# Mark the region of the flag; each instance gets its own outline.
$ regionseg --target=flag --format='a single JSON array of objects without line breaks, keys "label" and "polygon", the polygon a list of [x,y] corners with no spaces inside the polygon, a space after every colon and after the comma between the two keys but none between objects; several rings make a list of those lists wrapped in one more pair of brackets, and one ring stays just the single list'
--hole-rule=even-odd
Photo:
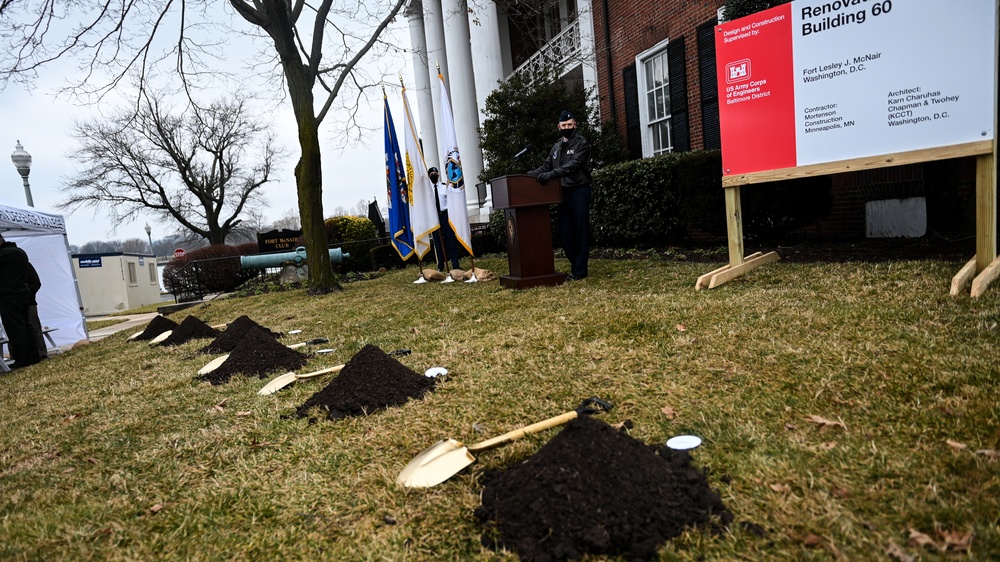
[{"label": "flag", "polygon": [[465,188],[465,181],[462,169],[460,154],[457,142],[451,105],[445,85],[443,76],[439,71],[441,108],[440,141],[439,145],[443,148],[445,157],[443,178],[447,183],[447,202],[449,221],[456,235],[457,240],[472,256],[471,233],[468,215]]},{"label": "flag", "polygon": [[432,233],[440,227],[435,202],[436,194],[429,180],[426,162],[422,152],[413,118],[409,106],[404,85],[402,93],[405,121],[405,159],[407,179],[410,223],[414,236],[415,250],[421,259],[432,247]]},{"label": "flag", "polygon": [[410,226],[409,207],[406,179],[401,160],[398,142],[386,96],[384,94],[385,130],[384,140],[385,154],[389,228],[390,241],[404,261],[413,255],[414,251],[413,233]]}]

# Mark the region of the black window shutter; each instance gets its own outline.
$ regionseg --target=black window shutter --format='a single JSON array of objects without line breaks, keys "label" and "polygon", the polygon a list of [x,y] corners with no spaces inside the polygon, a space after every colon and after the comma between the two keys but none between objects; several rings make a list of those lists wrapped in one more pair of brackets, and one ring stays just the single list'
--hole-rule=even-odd
[{"label": "black window shutter", "polygon": [[684,37],[679,37],[670,41],[667,51],[670,87],[671,109],[671,118],[673,141],[673,151],[678,152],[690,151],[690,140],[688,110]]},{"label": "black window shutter", "polygon": [[625,103],[626,131],[628,149],[631,159],[637,159],[642,158],[642,133],[639,108],[640,101],[637,84],[637,75],[635,65],[631,64],[622,69],[622,74]]},{"label": "black window shutter", "polygon": [[698,27],[697,32],[700,92],[704,149],[710,150],[715,149],[721,149],[721,136],[719,118],[717,77],[716,66],[714,28],[717,22],[716,18],[712,19]]}]

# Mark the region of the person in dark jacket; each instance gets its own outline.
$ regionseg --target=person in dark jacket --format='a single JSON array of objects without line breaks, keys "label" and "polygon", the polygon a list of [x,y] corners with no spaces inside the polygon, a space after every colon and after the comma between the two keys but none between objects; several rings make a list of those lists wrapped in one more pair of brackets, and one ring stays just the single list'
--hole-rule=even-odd
[{"label": "person in dark jacket", "polygon": [[437,269],[442,272],[446,271],[446,257],[451,263],[451,270],[460,269],[459,253],[457,239],[448,217],[447,198],[447,184],[440,182],[440,175],[437,167],[430,167],[428,171],[428,176],[435,192],[440,228],[432,235],[437,259]]},{"label": "person in dark jacket", "polygon": [[28,279],[29,289],[31,293],[31,299],[29,307],[29,322],[36,345],[38,349],[40,359],[47,359],[48,349],[45,340],[42,325],[38,313],[37,295],[42,285],[37,272],[29,260],[28,267]]},{"label": "person in dark jacket", "polygon": [[15,360],[11,368],[20,368],[37,363],[40,359],[37,346],[31,331],[29,319],[29,307],[33,296],[29,287],[29,264],[27,254],[14,243],[6,241],[0,234],[0,318],[9,341],[11,357]]},{"label": "person in dark jacket", "polygon": [[569,111],[563,110],[558,119],[558,129],[562,137],[553,147],[544,163],[527,174],[537,177],[539,183],[544,184],[553,179],[561,179],[562,189],[562,201],[558,208],[559,233],[564,251],[571,265],[569,280],[578,280],[588,277],[589,243],[589,210],[592,197],[590,166],[590,147],[586,139],[576,132],[576,121]]}]

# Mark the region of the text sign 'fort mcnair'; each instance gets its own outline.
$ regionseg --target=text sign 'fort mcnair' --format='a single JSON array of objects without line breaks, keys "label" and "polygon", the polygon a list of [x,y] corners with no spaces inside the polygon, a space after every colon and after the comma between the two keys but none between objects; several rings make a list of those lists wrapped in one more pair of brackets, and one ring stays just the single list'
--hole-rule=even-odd
[{"label": "text sign 'fort mcnair'", "polygon": [[715,27],[716,51],[724,176],[735,175],[990,140],[994,137],[994,68],[995,0],[966,0],[944,3],[937,0],[798,0]]},{"label": "text sign 'fort mcnair'", "polygon": [[293,250],[297,245],[301,245],[302,230],[281,229],[257,234],[259,252],[264,253],[269,252]]}]

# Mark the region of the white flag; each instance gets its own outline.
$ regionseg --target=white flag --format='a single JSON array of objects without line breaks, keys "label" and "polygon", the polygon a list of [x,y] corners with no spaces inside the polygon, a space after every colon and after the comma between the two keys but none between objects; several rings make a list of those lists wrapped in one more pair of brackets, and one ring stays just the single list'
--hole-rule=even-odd
[{"label": "white flag", "polygon": [[421,259],[431,248],[433,243],[431,237],[433,232],[440,227],[436,209],[435,194],[428,177],[427,166],[419,143],[413,118],[408,104],[405,86],[402,93],[404,106],[405,124],[405,163],[408,180],[411,230],[414,234],[415,250]]},{"label": "white flag", "polygon": [[439,146],[443,149],[445,157],[443,178],[447,183],[448,188],[447,197],[449,221],[456,235],[457,240],[472,256],[471,231],[468,215],[465,183],[457,141],[451,105],[445,85],[443,76],[439,71],[441,108],[440,141]]}]

